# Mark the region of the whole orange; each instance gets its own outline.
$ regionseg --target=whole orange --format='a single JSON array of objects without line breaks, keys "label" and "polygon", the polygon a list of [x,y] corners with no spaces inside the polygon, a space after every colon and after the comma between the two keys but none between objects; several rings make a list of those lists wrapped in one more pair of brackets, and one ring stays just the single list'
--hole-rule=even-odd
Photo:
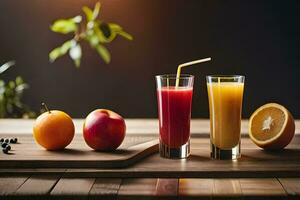
[{"label": "whole orange", "polygon": [[37,143],[43,147],[48,150],[58,150],[63,149],[70,144],[74,136],[75,128],[72,120],[70,116],[64,112],[56,110],[51,110],[53,111],[48,111],[40,115],[36,120],[33,129],[33,135]]}]

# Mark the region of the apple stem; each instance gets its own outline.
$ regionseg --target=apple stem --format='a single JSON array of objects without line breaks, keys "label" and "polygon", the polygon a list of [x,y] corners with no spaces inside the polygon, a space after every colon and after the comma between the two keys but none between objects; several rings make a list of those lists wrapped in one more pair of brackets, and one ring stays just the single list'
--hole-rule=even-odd
[{"label": "apple stem", "polygon": [[41,104],[44,109],[48,112],[51,113],[51,112],[48,108],[46,104],[43,102],[41,103],[43,104]]}]

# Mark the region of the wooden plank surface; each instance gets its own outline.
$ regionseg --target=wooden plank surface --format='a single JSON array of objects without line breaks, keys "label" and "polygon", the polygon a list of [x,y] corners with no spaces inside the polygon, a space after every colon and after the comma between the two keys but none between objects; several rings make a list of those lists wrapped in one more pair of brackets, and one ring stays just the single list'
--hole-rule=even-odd
[{"label": "wooden plank surface", "polygon": [[261,179],[254,178],[240,179],[236,179],[232,178],[228,179],[174,179],[136,179],[132,178],[128,179],[106,179],[84,178],[64,178],[35,176],[29,177],[0,177],[0,190],[1,192],[0,199],[52,199],[179,199],[183,200],[192,199],[279,199],[287,199],[287,194],[290,199],[300,199],[299,178],[279,179],[281,180],[267,178]]},{"label": "wooden plank surface", "polygon": [[88,195],[95,181],[95,178],[61,178],[57,183],[53,189],[50,193],[50,195],[55,196],[72,197],[88,197]]},{"label": "wooden plank surface", "polygon": [[243,195],[244,196],[250,198],[261,199],[265,199],[269,197],[277,198],[279,199],[283,199],[286,197],[286,193],[284,189],[278,180],[274,178],[266,179],[268,178],[260,179],[256,179],[253,178],[249,179],[239,179]]},{"label": "wooden plank surface", "polygon": [[214,185],[213,179],[205,179],[187,178],[182,178],[180,179],[179,180],[179,193],[180,199],[211,199],[213,192],[213,183]]},{"label": "wooden plank surface", "polygon": [[91,189],[89,193],[89,199],[99,199],[99,196],[103,197],[100,199],[116,199],[122,180],[123,179],[113,178],[97,178]]},{"label": "wooden plank surface", "polygon": [[28,196],[45,195],[49,194],[52,189],[58,181],[60,177],[61,176],[53,175],[34,175],[29,178],[16,190],[15,194],[18,195],[23,196],[21,195]]},{"label": "wooden plank surface", "polygon": [[214,179],[213,182],[213,191],[212,195],[213,199],[229,199],[227,198],[236,199],[241,199],[242,193],[241,187],[238,179]]},{"label": "wooden plank surface", "polygon": [[163,196],[176,197],[178,194],[179,180],[177,178],[169,179],[165,179],[159,178],[157,179],[156,190],[156,196]]},{"label": "wooden plank surface", "polygon": [[130,178],[126,179],[123,179],[122,182],[121,186],[118,193],[118,198],[119,200],[132,199],[155,199],[156,189],[157,179],[139,179]]},{"label": "wooden plank surface", "polygon": [[5,196],[10,195],[15,193],[28,178],[28,176],[20,176],[16,177],[0,177],[0,196]]},{"label": "wooden plank surface", "polygon": [[[158,141],[152,136],[127,136],[121,146],[116,151],[110,152],[98,152],[93,150],[88,147],[80,136],[76,135],[71,144],[65,149],[61,151],[46,151],[35,143],[31,135],[17,135],[19,144],[11,144],[12,148],[9,154],[0,153],[0,168],[41,168],[45,167],[50,168],[60,167],[58,168],[77,167],[91,167],[104,168],[125,167],[135,163],[144,157],[158,151]],[[7,135],[0,134],[0,137],[7,138]]]},{"label": "wooden plank surface", "polygon": [[280,178],[279,180],[282,185],[284,188],[286,192],[289,197],[289,199],[300,199],[300,178]]}]

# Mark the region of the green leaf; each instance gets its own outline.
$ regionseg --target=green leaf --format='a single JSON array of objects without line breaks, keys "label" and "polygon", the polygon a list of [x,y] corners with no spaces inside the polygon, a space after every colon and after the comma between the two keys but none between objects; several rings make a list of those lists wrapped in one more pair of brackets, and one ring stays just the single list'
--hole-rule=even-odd
[{"label": "green leaf", "polygon": [[98,25],[94,27],[94,32],[98,39],[101,43],[108,43],[110,42],[109,38],[105,37],[105,36],[101,30],[100,29],[99,25],[97,24]]},{"label": "green leaf", "polygon": [[133,38],[129,33],[125,32],[121,26],[117,24],[113,23],[109,23],[108,25],[111,31],[114,32],[114,33],[119,35],[126,39],[131,40],[133,40]]},{"label": "green leaf", "polygon": [[55,21],[51,27],[50,27],[53,32],[61,33],[63,34],[67,34],[71,32],[74,32],[78,30],[78,26],[77,23],[80,23],[82,18],[80,17],[82,16],[76,16],[76,17],[68,19],[60,19]]},{"label": "green leaf", "polygon": [[121,31],[122,29],[123,28],[119,25],[114,23],[110,23],[108,24],[111,30],[115,32]]},{"label": "green leaf", "polygon": [[19,94],[23,93],[24,90],[29,88],[29,85],[25,83],[18,85],[15,89],[15,91]]},{"label": "green leaf", "polygon": [[112,32],[108,24],[104,23],[101,23],[100,25],[100,29],[105,37],[107,38],[111,38],[110,37],[112,33]]},{"label": "green leaf", "polygon": [[86,18],[88,22],[93,20],[93,12],[89,7],[85,6],[82,8],[82,9],[86,16]]},{"label": "green leaf", "polygon": [[6,97],[7,96],[11,96],[10,95],[12,92],[9,86],[6,84],[4,93]]},{"label": "green leaf", "polygon": [[108,24],[104,23],[99,22],[101,21],[96,21],[95,23],[94,30],[95,36],[96,34],[98,38],[101,43],[109,43],[113,41],[116,37],[118,35],[119,35],[124,38],[129,40],[133,40],[133,37],[128,33],[124,31],[123,31],[122,27],[117,24],[111,23]]},{"label": "green leaf", "polygon": [[97,2],[95,5],[93,12],[93,20],[94,20],[98,17],[101,5],[100,2]]},{"label": "green leaf", "polygon": [[77,68],[79,68],[81,63],[81,60],[80,59],[76,59],[75,61],[74,59],[74,63]]},{"label": "green leaf", "polygon": [[101,5],[100,2],[97,2],[95,5],[94,10],[92,10],[88,7],[86,6],[85,5],[82,9],[86,16],[87,22],[93,21],[94,20],[98,17]]},{"label": "green leaf", "polygon": [[93,28],[86,31],[87,35],[86,40],[88,40],[91,46],[91,47],[95,48],[99,43],[106,43],[110,42],[104,35],[102,31],[101,31],[99,26],[100,22],[98,21],[93,21]]},{"label": "green leaf", "polygon": [[69,54],[71,58],[74,62],[77,68],[78,67],[80,66],[80,62],[82,55],[82,51],[81,46],[77,43],[76,45],[72,46],[69,52]]},{"label": "green leaf", "polygon": [[23,79],[21,78],[23,77],[17,76],[15,81],[16,83],[16,85],[20,85],[24,83]]},{"label": "green leaf", "polygon": [[96,47],[98,45],[100,40],[99,39],[96,35],[91,35],[89,38],[89,42],[92,48],[93,46],[93,48]]},{"label": "green leaf", "polygon": [[4,118],[5,114],[6,114],[5,105],[4,95],[2,94],[0,94],[0,118]]},{"label": "green leaf", "polygon": [[5,82],[2,80],[0,80],[0,95],[3,95],[5,91]]},{"label": "green leaf", "polygon": [[75,32],[78,28],[76,24],[72,21],[68,20],[57,20],[57,22],[56,20],[52,26],[51,25],[51,30],[54,32],[66,34],[71,32]]},{"label": "green leaf", "polygon": [[15,82],[13,81],[9,81],[8,85],[10,89],[14,89],[16,86]]},{"label": "green leaf", "polygon": [[15,65],[15,61],[10,61],[8,62],[7,62],[1,66],[0,67],[0,75],[2,73],[12,66]]},{"label": "green leaf", "polygon": [[77,24],[81,22],[82,20],[82,16],[78,15],[70,19],[71,20],[75,23],[77,23]]},{"label": "green leaf", "polygon": [[110,30],[109,24],[108,26],[106,23],[101,23],[100,21],[96,21],[95,24],[94,28],[94,32],[97,36],[100,42],[103,43],[109,43],[115,39],[116,35],[116,33]]},{"label": "green leaf", "polygon": [[5,86],[5,82],[2,80],[0,80],[0,87],[4,87]]},{"label": "green leaf", "polygon": [[54,62],[55,60],[61,56],[61,47],[58,47],[54,49],[49,53],[49,60],[50,62]]},{"label": "green leaf", "polygon": [[96,49],[98,53],[102,58],[105,62],[106,63],[108,64],[110,62],[111,58],[109,51],[104,46],[99,44],[100,45],[96,46]]},{"label": "green leaf", "polygon": [[63,45],[52,50],[49,54],[49,58],[50,62],[53,62],[58,58],[66,54],[71,47],[73,46],[75,41],[74,40],[70,40],[63,43]]},{"label": "green leaf", "polygon": [[128,40],[133,40],[133,37],[128,33],[124,31],[119,31],[117,34]]},{"label": "green leaf", "polygon": [[67,41],[64,43],[63,44],[61,47],[61,53],[66,54],[64,53],[68,53],[67,52],[71,47],[76,45],[76,41],[72,39],[72,40]]}]

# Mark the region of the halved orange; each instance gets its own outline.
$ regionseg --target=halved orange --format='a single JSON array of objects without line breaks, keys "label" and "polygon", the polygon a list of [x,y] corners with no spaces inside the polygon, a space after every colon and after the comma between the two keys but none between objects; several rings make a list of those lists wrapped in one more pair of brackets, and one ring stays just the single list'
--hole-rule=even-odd
[{"label": "halved orange", "polygon": [[279,104],[275,103],[268,103],[258,108],[251,116],[249,122],[249,135],[252,141],[258,146],[265,149],[282,149],[290,143],[295,133],[295,123],[293,117],[289,111],[283,106]]}]

